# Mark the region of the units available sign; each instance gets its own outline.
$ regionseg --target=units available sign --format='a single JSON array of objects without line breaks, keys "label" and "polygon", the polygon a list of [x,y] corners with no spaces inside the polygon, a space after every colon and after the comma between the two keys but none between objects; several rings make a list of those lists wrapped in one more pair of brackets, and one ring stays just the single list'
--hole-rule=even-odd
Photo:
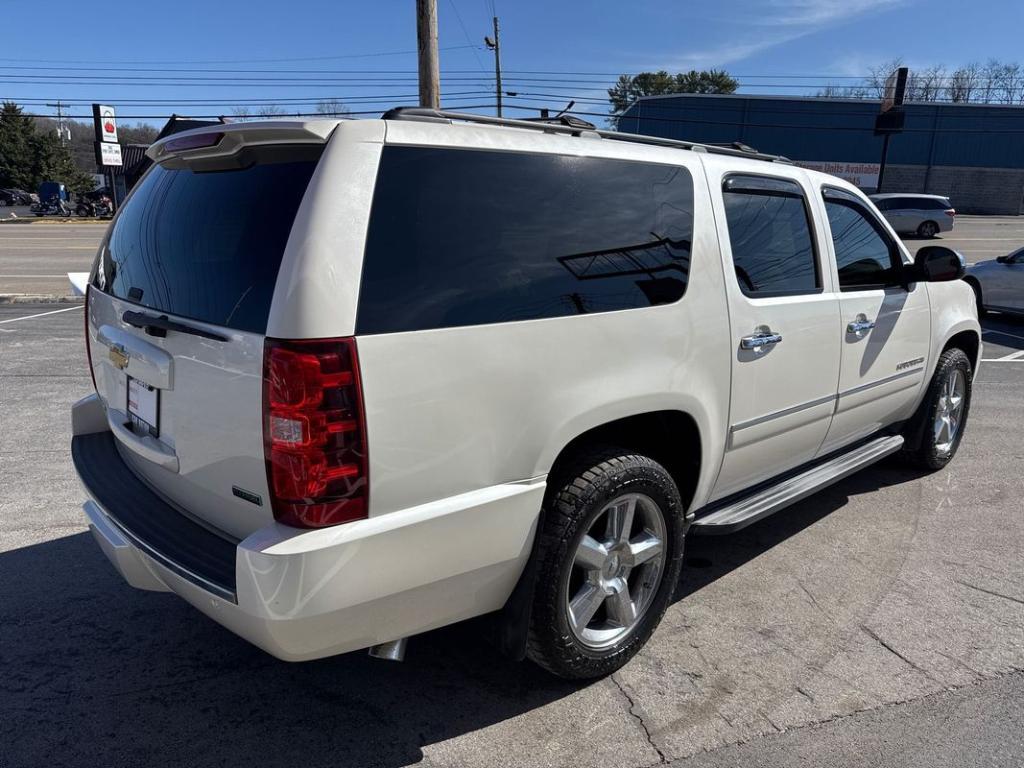
[{"label": "units available sign", "polygon": [[98,143],[99,153],[99,164],[103,166],[122,166],[122,156],[120,144],[113,144],[105,142]]},{"label": "units available sign", "polygon": [[797,166],[833,175],[843,179],[862,189],[868,189],[873,192],[877,186],[880,169],[880,163],[868,163],[833,161],[807,161],[799,160],[794,162]]}]

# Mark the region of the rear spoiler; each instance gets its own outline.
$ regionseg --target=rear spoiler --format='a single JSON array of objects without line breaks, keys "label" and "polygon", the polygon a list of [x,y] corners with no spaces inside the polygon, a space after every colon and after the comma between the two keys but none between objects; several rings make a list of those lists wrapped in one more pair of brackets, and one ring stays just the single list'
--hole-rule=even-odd
[{"label": "rear spoiler", "polygon": [[245,147],[273,144],[299,144],[316,145],[325,143],[340,121],[323,119],[310,121],[296,120],[257,121],[233,124],[214,125],[185,131],[165,137],[148,148],[145,155],[157,163],[179,156],[186,160],[228,157],[237,153]]}]

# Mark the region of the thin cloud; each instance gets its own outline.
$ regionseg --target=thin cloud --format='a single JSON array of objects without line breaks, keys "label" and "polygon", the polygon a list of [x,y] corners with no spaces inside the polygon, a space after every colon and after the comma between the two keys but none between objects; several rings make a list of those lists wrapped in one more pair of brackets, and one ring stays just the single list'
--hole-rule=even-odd
[{"label": "thin cloud", "polygon": [[796,40],[845,21],[874,12],[884,12],[899,4],[900,0],[770,0],[767,11],[763,0],[749,13],[738,12],[735,18],[744,20],[748,31],[738,40],[734,37],[720,45],[675,56],[655,64],[658,68],[683,69],[723,66],[744,60],[759,53]]},{"label": "thin cloud", "polygon": [[899,4],[900,0],[772,0],[769,4],[770,10],[760,18],[760,22],[769,26],[806,27],[810,31],[873,11],[884,10]]}]

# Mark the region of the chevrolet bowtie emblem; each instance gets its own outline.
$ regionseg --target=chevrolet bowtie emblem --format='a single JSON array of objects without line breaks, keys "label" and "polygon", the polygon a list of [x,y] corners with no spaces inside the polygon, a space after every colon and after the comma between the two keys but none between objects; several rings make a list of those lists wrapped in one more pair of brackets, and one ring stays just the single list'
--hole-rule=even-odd
[{"label": "chevrolet bowtie emblem", "polygon": [[109,358],[117,368],[123,370],[128,366],[130,357],[124,346],[119,344],[114,344],[109,349]]}]

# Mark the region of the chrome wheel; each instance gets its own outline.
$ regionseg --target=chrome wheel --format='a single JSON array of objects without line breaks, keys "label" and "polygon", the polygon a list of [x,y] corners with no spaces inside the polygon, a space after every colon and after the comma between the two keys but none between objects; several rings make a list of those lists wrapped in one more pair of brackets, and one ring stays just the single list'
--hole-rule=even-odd
[{"label": "chrome wheel", "polygon": [[966,382],[963,372],[958,368],[954,368],[944,383],[939,394],[935,417],[933,424],[933,433],[936,452],[941,456],[946,456],[952,451],[961,427],[966,393]]},{"label": "chrome wheel", "polygon": [[663,576],[666,553],[666,525],[663,510],[649,497],[642,494],[627,494],[615,498],[601,510],[577,546],[567,578],[564,607],[571,632],[583,645],[596,650],[612,647],[631,633],[640,622],[656,596]]}]

